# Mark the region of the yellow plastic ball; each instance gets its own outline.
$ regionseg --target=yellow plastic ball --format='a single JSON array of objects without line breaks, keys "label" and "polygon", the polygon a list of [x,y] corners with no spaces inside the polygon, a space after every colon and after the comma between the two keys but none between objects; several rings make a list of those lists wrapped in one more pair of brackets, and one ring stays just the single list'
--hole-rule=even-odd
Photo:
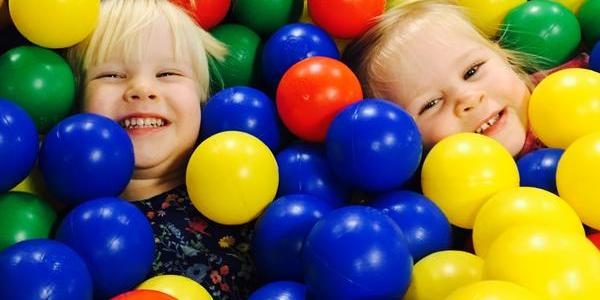
[{"label": "yellow plastic ball", "polygon": [[595,229],[600,230],[600,171],[600,133],[594,133],[578,139],[566,149],[561,158],[557,167],[556,181],[559,194],[564,200],[570,204],[580,217],[583,223]]},{"label": "yellow plastic ball", "polygon": [[575,14],[577,14],[581,5],[586,1],[583,0],[554,0],[552,1],[560,3],[567,8],[572,12]]},{"label": "yellow plastic ball", "polygon": [[530,187],[519,187],[499,192],[490,198],[482,207],[477,215],[473,229],[473,242],[476,254],[484,258],[486,257],[489,247],[497,237],[507,229],[513,226],[526,224],[541,225],[551,228],[555,227],[565,229],[585,237],[585,232],[582,223],[575,211],[564,200],[552,193],[541,189]]},{"label": "yellow plastic ball", "polygon": [[299,22],[305,23],[309,23],[313,24],[312,20],[309,14],[307,4],[307,0],[304,0],[304,5],[303,12],[299,20]]},{"label": "yellow plastic ball", "polygon": [[458,0],[458,4],[465,7],[474,24],[488,37],[494,37],[498,32],[504,19],[510,10],[518,6],[527,2],[526,0]]},{"label": "yellow plastic ball", "polygon": [[460,133],[448,137],[437,143],[431,150],[425,159],[422,170],[421,178],[423,193],[439,206],[452,224],[463,228],[472,229],[478,211],[488,198],[500,190],[519,186],[519,174],[516,163],[508,151],[498,142],[489,137],[473,133]]},{"label": "yellow plastic ball", "polygon": [[461,251],[448,250],[433,253],[419,260],[414,266],[410,285],[407,292],[404,297],[404,300],[417,300],[444,299],[455,290],[460,287],[482,280],[484,263],[482,259],[472,254]]},{"label": "yellow plastic ball", "polygon": [[138,286],[137,289],[154,290],[167,294],[179,300],[213,300],[212,296],[207,292],[205,288],[192,279],[178,275],[160,275],[151,278],[145,281]]},{"label": "yellow plastic ball", "polygon": [[448,297],[444,300],[542,300],[542,298],[534,293],[514,283],[503,281],[487,280],[474,283],[460,288],[456,290]]},{"label": "yellow plastic ball", "polygon": [[213,135],[200,144],[190,158],[186,173],[186,182],[189,195],[194,206],[204,215],[210,219],[221,224],[234,225],[246,223],[256,218],[269,203],[274,199],[278,185],[278,168],[275,158],[269,148],[257,138],[249,134],[236,131],[227,131]]},{"label": "yellow plastic ball", "polygon": [[4,29],[4,28],[8,27],[11,22],[10,16],[9,13],[8,6],[5,2],[4,4],[4,0],[0,0],[0,30]]},{"label": "yellow plastic ball", "polygon": [[9,0],[9,6],[10,14],[14,23],[21,34],[33,43],[46,48],[62,48],[71,46],[83,40],[90,34],[97,24],[100,10],[100,0]]},{"label": "yellow plastic ball", "polygon": [[490,279],[510,281],[526,288],[548,300],[585,300],[598,299],[600,292],[600,253],[590,241],[583,236],[561,229],[544,226],[523,225],[510,228],[500,235],[490,248],[485,261],[485,278]]},{"label": "yellow plastic ball", "polygon": [[32,169],[32,170],[28,176],[10,191],[16,191],[27,192],[38,196],[45,199],[48,198],[49,194],[45,185],[41,172],[37,166]]},{"label": "yellow plastic ball", "polygon": [[559,71],[548,76],[540,82],[531,95],[528,114],[533,132],[546,146],[565,149],[578,138],[590,133],[600,131],[600,74],[590,70],[575,68],[570,68]]}]

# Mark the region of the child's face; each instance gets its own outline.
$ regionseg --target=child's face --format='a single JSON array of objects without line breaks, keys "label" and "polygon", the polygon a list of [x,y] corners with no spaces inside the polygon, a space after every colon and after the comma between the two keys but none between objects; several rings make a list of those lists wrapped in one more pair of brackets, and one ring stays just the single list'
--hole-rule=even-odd
[{"label": "child's face", "polygon": [[176,61],[172,47],[172,37],[166,20],[160,19],[153,24],[153,30],[149,31],[147,50],[140,63],[132,63],[120,57],[112,57],[106,63],[90,66],[86,72],[86,78],[84,96],[84,111],[106,116],[120,123],[127,131],[132,140],[134,147],[136,171],[135,177],[145,177],[144,171],[150,176],[175,170],[181,170],[196,141],[200,125],[200,111],[199,88],[191,67],[191,61]]},{"label": "child's face", "polygon": [[385,72],[387,77],[392,79],[386,96],[404,108],[414,117],[422,135],[425,147],[429,148],[445,137],[460,132],[476,132],[492,137],[505,146],[513,156],[519,153],[524,144],[527,128],[527,105],[530,93],[526,85],[523,81],[503,58],[492,49],[460,31],[445,29],[440,26],[423,26],[416,31],[402,44],[397,61],[391,61]]}]

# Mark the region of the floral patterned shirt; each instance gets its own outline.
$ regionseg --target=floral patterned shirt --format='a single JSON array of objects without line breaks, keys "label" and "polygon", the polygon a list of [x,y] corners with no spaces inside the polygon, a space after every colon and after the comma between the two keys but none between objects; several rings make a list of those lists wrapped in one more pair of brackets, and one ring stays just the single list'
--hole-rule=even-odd
[{"label": "floral patterned shirt", "polygon": [[166,274],[182,275],[192,279],[201,284],[215,299],[229,300],[238,299],[246,299],[254,287],[255,272],[250,253],[250,241],[253,230],[252,224],[236,226],[223,225],[213,222],[202,215],[191,203],[185,186],[181,186],[172,190],[156,196],[147,200],[133,202],[149,219],[154,232],[156,251],[151,273],[149,277]]}]

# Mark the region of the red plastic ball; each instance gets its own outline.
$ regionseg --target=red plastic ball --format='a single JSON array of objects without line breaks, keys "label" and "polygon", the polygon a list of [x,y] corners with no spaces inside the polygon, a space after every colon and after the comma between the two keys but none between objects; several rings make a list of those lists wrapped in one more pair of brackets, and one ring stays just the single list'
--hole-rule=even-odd
[{"label": "red plastic ball", "polygon": [[307,4],[309,13],[314,23],[321,27],[330,34],[336,38],[349,39],[357,37],[366,31],[374,24],[373,19],[382,14],[385,10],[385,0],[308,0]]},{"label": "red plastic ball", "polygon": [[587,237],[600,251],[600,232],[597,232],[587,235]]},{"label": "red plastic ball", "polygon": [[290,131],[302,139],[313,142],[321,142],[325,140],[327,130],[338,112],[347,106],[362,99],[362,91],[359,81],[352,71],[340,61],[325,57],[312,57],[301,61],[289,68],[283,76],[278,86],[276,99],[278,112],[283,122]]},{"label": "red plastic ball", "polygon": [[167,294],[158,291],[152,290],[145,290],[141,289],[139,290],[135,290],[123,293],[111,299],[112,300],[146,300],[150,299],[155,300],[177,300],[177,299]]},{"label": "red plastic ball", "polygon": [[208,30],[219,24],[225,17],[231,5],[231,0],[170,0],[174,3],[182,7],[191,14],[203,29]]}]

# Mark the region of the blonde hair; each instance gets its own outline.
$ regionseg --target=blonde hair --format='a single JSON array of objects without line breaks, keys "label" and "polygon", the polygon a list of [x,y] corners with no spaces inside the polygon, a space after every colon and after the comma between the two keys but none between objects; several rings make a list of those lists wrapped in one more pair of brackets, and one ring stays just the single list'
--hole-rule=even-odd
[{"label": "blonde hair", "polygon": [[406,0],[393,7],[377,19],[375,25],[358,39],[349,44],[345,51],[342,59],[356,74],[362,84],[364,94],[368,97],[374,97],[385,98],[385,86],[391,81],[380,71],[388,67],[388,61],[402,59],[397,50],[409,34],[413,33],[416,29],[426,25],[442,26],[451,30],[461,30],[479,42],[493,50],[508,62],[531,90],[533,86],[526,71],[530,68],[529,58],[523,54],[513,51],[501,48],[497,42],[490,40],[472,23],[464,9],[452,1],[444,0]]},{"label": "blonde hair", "polygon": [[103,63],[116,54],[120,54],[126,61],[140,62],[147,50],[147,30],[159,17],[164,17],[169,25],[173,39],[173,50],[176,60],[180,61],[186,55],[191,55],[191,62],[193,73],[198,83],[201,103],[208,99],[210,82],[210,70],[216,70],[208,65],[212,63],[212,58],[222,59],[227,51],[225,47],[197,24],[188,14],[185,10],[167,0],[102,0],[99,22],[93,33],[80,43],[66,50],[65,56],[71,65],[76,77],[78,89],[81,94],[85,82],[86,70],[91,66]]}]

